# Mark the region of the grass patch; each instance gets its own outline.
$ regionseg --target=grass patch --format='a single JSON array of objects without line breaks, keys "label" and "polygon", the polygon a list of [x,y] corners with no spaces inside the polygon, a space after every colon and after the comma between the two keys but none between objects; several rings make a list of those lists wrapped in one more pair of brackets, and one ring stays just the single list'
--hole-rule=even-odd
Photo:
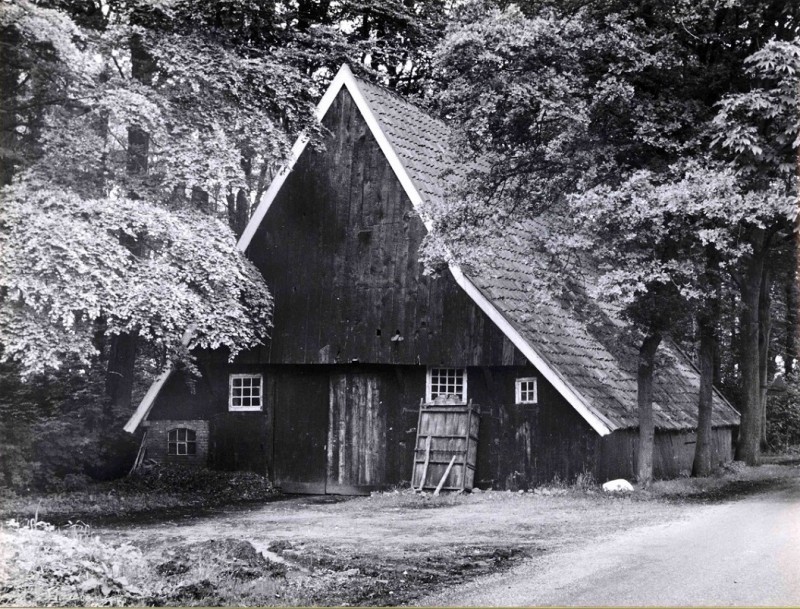
[{"label": "grass patch", "polygon": [[782,481],[798,477],[799,468],[777,463],[766,463],[759,466],[749,467],[740,462],[732,462],[721,468],[713,476],[702,478],[684,478],[654,482],[650,489],[641,493],[644,499],[651,498],[681,501],[717,502],[734,499],[768,489],[779,487]]}]

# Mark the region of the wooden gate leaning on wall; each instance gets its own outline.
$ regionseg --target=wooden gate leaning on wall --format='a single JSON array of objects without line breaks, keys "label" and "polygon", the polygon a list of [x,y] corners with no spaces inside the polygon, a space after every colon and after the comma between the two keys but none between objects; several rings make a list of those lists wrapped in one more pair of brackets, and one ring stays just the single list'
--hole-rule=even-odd
[{"label": "wooden gate leaning on wall", "polygon": [[453,461],[441,488],[443,490],[471,490],[473,486],[477,455],[479,418],[477,408],[471,402],[466,405],[421,404],[420,409],[412,481],[412,487],[419,489],[436,489]]}]

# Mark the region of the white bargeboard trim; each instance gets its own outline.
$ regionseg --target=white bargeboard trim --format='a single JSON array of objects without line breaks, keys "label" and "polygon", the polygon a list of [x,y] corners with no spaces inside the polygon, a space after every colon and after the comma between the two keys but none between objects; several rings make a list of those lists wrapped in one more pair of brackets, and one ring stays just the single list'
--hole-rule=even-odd
[{"label": "white bargeboard trim", "polygon": [[[342,88],[346,88],[361,114],[417,212],[421,215],[427,229],[431,231],[431,224],[421,214],[422,198],[397,154],[382,129],[368,102],[359,88],[358,83],[347,64],[343,64],[335,76],[318,105],[316,111],[316,119],[321,122]],[[237,244],[237,249],[243,252],[247,249],[271,205],[308,144],[309,138],[306,134],[299,136],[292,148],[290,159],[274,178],[268,189],[263,195]]]}]

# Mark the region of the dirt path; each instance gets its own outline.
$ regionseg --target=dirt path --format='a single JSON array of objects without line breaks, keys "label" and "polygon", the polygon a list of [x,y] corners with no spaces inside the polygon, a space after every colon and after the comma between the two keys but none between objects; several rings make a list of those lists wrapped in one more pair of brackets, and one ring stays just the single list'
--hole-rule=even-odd
[{"label": "dirt path", "polygon": [[204,518],[132,526],[106,527],[96,532],[116,543],[127,541],[141,548],[151,556],[159,556],[189,544],[228,539],[247,541],[271,560],[280,561],[288,567],[285,586],[276,592],[274,604],[403,604],[439,588],[510,568],[526,558],[561,551],[592,539],[635,527],[684,517],[689,507],[672,503],[582,493],[551,494],[489,492],[467,496],[432,497],[409,494],[389,494],[341,501],[327,498],[294,498],[244,510],[240,509]]},{"label": "dirt path", "polygon": [[630,496],[610,496],[593,487],[544,487],[528,493],[490,492],[435,497],[405,491],[344,500],[330,497],[277,498],[263,505],[232,508],[205,515],[169,516],[169,520],[144,522],[88,523],[58,529],[42,521],[33,526],[9,523],[0,527],[0,541],[14,558],[6,563],[0,604],[69,606],[106,604],[204,606],[467,604],[644,604],[798,602],[800,467],[773,464],[709,478],[664,481]]},{"label": "dirt path", "polygon": [[[155,524],[110,526],[99,532],[124,540],[144,542],[174,537],[191,542],[216,537],[227,537],[247,540],[253,543],[320,541],[336,547],[358,547],[366,551],[393,550],[425,550],[443,545],[536,545],[538,540],[556,538],[567,544],[570,539],[594,533],[601,534],[612,528],[644,523],[678,515],[684,510],[680,506],[654,502],[642,503],[623,497],[613,498],[596,495],[547,496],[490,492],[472,496],[431,498],[414,495],[384,495],[368,498],[297,497],[257,507],[237,509],[207,517],[167,521]],[[586,518],[587,512],[594,514],[590,520]]]},{"label": "dirt path", "polygon": [[573,550],[533,559],[503,574],[484,578],[418,600],[421,605],[480,605],[484,606],[555,605],[773,605],[800,606],[800,479],[786,481],[782,490],[722,504],[696,508],[689,518],[634,529],[597,544],[582,545]]}]

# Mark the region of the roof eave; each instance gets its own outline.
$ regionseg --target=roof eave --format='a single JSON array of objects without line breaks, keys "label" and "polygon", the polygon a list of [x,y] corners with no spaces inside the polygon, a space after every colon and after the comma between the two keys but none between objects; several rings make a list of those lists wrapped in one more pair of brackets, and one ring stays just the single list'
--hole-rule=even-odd
[{"label": "roof eave", "polygon": [[450,271],[458,284],[476,304],[517,348],[537,369],[600,436],[608,435],[618,427],[611,421],[589,405],[576,389],[553,367],[534,348],[483,293],[461,270],[457,265],[451,264]]}]

